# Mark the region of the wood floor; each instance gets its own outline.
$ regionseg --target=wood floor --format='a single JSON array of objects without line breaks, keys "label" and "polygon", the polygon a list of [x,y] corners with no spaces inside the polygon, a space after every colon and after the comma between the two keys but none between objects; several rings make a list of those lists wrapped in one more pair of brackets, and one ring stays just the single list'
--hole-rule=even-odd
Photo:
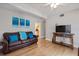
[{"label": "wood floor", "polygon": [[39,39],[37,44],[34,44],[28,47],[23,48],[12,52],[6,55],[7,56],[77,56],[78,52],[77,49],[73,49],[73,50],[70,48],[56,44],[53,43],[49,41],[41,39]]}]

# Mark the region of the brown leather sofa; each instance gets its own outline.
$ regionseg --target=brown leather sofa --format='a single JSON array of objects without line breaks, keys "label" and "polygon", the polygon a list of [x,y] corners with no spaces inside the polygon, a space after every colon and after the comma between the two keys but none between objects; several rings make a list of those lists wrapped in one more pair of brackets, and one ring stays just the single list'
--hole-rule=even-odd
[{"label": "brown leather sofa", "polygon": [[[36,35],[35,36],[34,34],[32,39],[27,38],[26,40],[21,40],[19,32],[12,32],[14,33],[6,32],[8,33],[3,33],[3,53],[5,54],[10,52],[21,48],[26,47],[33,44],[33,43],[37,43],[38,39]],[[10,43],[8,41],[9,38],[8,37],[9,35],[13,35],[11,34],[16,34],[17,35],[19,39],[18,42]],[[28,34],[31,33],[33,32],[31,32],[24,32]]]}]

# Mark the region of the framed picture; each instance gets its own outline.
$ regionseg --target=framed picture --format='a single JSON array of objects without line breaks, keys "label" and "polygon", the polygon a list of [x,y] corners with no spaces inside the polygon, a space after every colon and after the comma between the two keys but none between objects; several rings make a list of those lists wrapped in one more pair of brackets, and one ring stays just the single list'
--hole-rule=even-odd
[{"label": "framed picture", "polygon": [[26,26],[30,26],[30,20],[26,20]]},{"label": "framed picture", "polygon": [[17,17],[12,17],[12,25],[14,26],[18,26],[19,24],[19,18]]},{"label": "framed picture", "polygon": [[25,19],[20,18],[20,26],[25,26]]}]

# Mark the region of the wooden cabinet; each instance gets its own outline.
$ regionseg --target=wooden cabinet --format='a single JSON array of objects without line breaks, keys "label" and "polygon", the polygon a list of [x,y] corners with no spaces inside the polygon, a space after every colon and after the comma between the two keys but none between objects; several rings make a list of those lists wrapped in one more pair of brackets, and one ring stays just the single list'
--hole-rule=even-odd
[{"label": "wooden cabinet", "polygon": [[[52,42],[55,43],[62,45],[67,46],[71,48],[73,48],[73,35],[75,34],[69,33],[57,32],[53,32],[53,35]],[[63,42],[57,42],[56,39],[57,35],[59,37],[69,38],[70,39],[70,43],[72,44],[68,44]],[[63,40],[64,40],[64,39],[63,38]]]}]

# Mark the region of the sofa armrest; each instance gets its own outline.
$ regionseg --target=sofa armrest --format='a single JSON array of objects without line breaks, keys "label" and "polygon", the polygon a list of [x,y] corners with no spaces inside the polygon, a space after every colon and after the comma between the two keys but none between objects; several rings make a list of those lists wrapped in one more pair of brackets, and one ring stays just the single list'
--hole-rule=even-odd
[{"label": "sofa armrest", "polygon": [[6,53],[8,50],[8,41],[5,39],[3,39],[2,43],[3,47],[2,51],[3,49],[3,53]]},{"label": "sofa armrest", "polygon": [[38,38],[38,36],[37,35],[33,35],[33,37]]},{"label": "sofa armrest", "polygon": [[36,40],[37,42],[38,40],[38,36],[37,35],[33,35]]}]

